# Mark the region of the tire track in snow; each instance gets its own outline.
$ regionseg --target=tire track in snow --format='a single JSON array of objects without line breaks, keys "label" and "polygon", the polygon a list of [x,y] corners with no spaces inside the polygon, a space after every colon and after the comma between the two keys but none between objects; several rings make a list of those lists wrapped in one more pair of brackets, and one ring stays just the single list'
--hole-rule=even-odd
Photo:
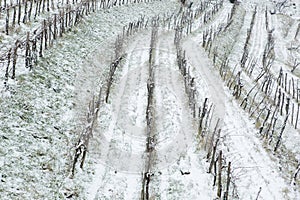
[{"label": "tire track in snow", "polygon": [[220,11],[206,24],[203,24],[203,16],[202,16],[198,18],[200,19],[196,20],[196,24],[197,25],[193,26],[193,32],[195,33],[202,32],[207,29],[207,30],[211,28],[212,27],[216,28],[217,27],[222,23],[227,21],[228,15],[230,14],[232,7],[233,4],[224,2],[224,4]]},{"label": "tire track in snow", "polygon": [[201,92],[201,96],[203,96],[203,98],[208,97],[210,102],[214,104],[215,106],[214,119],[212,125],[213,127],[216,123],[216,121],[219,117],[222,125],[223,117],[225,115],[225,111],[224,96],[225,96],[223,84],[218,75],[214,70],[212,61],[208,58],[206,53],[204,51],[200,46],[200,44],[195,43],[196,38],[192,37],[185,40],[183,44],[183,48],[186,52],[187,60],[191,65],[191,69],[196,79],[196,86],[198,86],[197,90]]},{"label": "tire track in snow", "polygon": [[[225,94],[222,84],[217,76],[213,77],[215,73],[209,70],[210,62],[205,52],[199,47],[191,40],[187,40],[184,44],[185,50],[187,50],[187,57],[191,64],[197,66],[202,61],[204,68],[199,67],[197,73],[204,79],[209,88],[209,94],[212,95],[211,101],[217,105],[216,112],[220,112],[224,114],[224,122],[222,134],[222,138],[225,138],[223,142],[225,151],[224,152],[226,158],[232,161],[233,170],[238,172],[238,169],[243,169],[244,177],[237,177],[235,181],[238,187],[241,200],[242,199],[255,199],[260,186],[262,190],[260,194],[260,199],[293,199],[295,194],[289,194],[290,190],[288,189],[289,185],[285,182],[277,168],[276,163],[269,157],[267,150],[263,149],[262,142],[254,135],[257,131],[253,126],[247,116],[241,108],[231,102],[232,98],[231,94],[227,92]],[[225,96],[218,95],[220,92]],[[224,101],[220,103],[220,98]],[[210,86],[209,83],[213,85],[215,86]],[[252,170],[246,169],[251,168]],[[255,147],[254,149],[250,147]]]},{"label": "tire track in snow", "polygon": [[[255,59],[260,63],[262,60],[263,53],[265,44],[266,36],[267,38],[267,33],[265,30],[265,21],[264,12],[260,10],[263,8],[258,7],[255,21],[253,29],[252,34],[250,41],[250,46],[249,57],[251,57]],[[253,70],[256,71],[256,68]]]},{"label": "tire track in snow", "polygon": [[[210,177],[205,171],[204,164],[198,161],[202,159],[195,153],[196,145],[196,139],[197,130],[192,117],[184,87],[184,81],[176,63],[176,51],[173,43],[174,37],[174,32],[169,33],[162,33],[159,37],[157,52],[156,73],[155,101],[156,109],[156,125],[156,131],[158,139],[157,152],[157,162],[156,160],[154,175],[150,183],[151,197],[159,199],[196,199],[201,195],[205,198],[210,198],[212,197],[210,184],[206,184],[211,182]],[[186,177],[181,174],[180,170],[192,173]]]},{"label": "tire track in snow", "polygon": [[228,150],[225,154],[228,159],[232,161],[233,169],[233,178],[237,186],[238,193],[240,199],[255,199],[260,186],[262,189],[259,198],[268,200],[271,199],[293,199],[295,198],[294,194],[289,194],[289,186],[282,177],[277,165],[270,157],[264,148],[261,141],[257,138],[255,134],[257,131],[253,124],[248,120],[247,115],[244,111],[236,112],[242,109],[228,98],[226,101],[226,115],[224,121],[224,127],[221,136],[224,140],[224,143]]},{"label": "tire track in snow", "polygon": [[[110,148],[113,150],[119,151],[121,145],[127,145],[131,148],[131,152],[136,153],[135,162],[131,162],[126,156],[120,160],[115,158],[114,166],[119,167],[122,171],[122,160],[124,163],[124,171],[132,170],[136,172],[142,170],[141,159],[138,159],[144,151],[144,142],[146,137],[145,132],[145,123],[144,122],[146,106],[146,98],[147,92],[146,88],[147,76],[147,51],[136,51],[136,47],[139,46],[147,45],[149,40],[145,40],[145,38],[140,38],[136,43],[135,47],[130,52],[127,61],[124,65],[124,71],[122,68],[122,75],[120,78],[120,82],[116,84],[111,98],[112,104],[112,113],[113,113],[107,133],[107,137],[111,136],[108,134],[119,134],[123,141],[119,141],[115,143],[115,148]],[[144,77],[139,75],[144,74]],[[137,163],[137,166],[132,165]]]},{"label": "tire track in snow", "polygon": [[[188,115],[191,113],[189,109],[187,98],[184,88],[184,83],[181,74],[177,68],[175,49],[172,38],[173,34],[168,33],[163,35],[159,39],[157,51],[156,74],[156,88],[155,93],[156,117],[155,121],[160,122],[156,124],[156,132],[159,138],[158,145],[158,160],[165,162],[165,164],[169,164],[175,160],[178,152],[174,155],[168,153],[169,158],[165,158],[164,154],[167,146],[167,152],[177,151],[179,150],[177,144],[185,140],[184,135],[186,134],[184,130],[185,129],[189,132],[193,123]],[[183,149],[188,148],[185,145]],[[161,150],[165,150],[162,153]]]},{"label": "tire track in snow", "polygon": [[[129,53],[125,64],[120,66],[121,76],[118,71],[116,76],[120,76],[116,84],[113,85],[111,96],[109,100],[113,106],[104,109],[113,114],[107,119],[101,119],[101,120],[110,122],[102,136],[106,142],[101,142],[100,147],[100,161],[105,163],[98,164],[98,172],[103,172],[94,178],[93,188],[90,188],[89,195],[97,194],[94,196],[90,196],[89,199],[126,199],[124,198],[138,199],[140,187],[133,188],[132,185],[138,186],[141,178],[138,172],[142,171],[145,162],[143,156],[146,134],[141,126],[137,131],[142,132],[123,133],[124,129],[135,131],[130,128],[126,127],[127,123],[131,122],[133,127],[137,124],[141,125],[145,117],[146,104],[135,104],[138,102],[145,102],[147,91],[146,87],[147,73],[147,66],[140,66],[144,63],[148,62],[148,52],[138,47],[149,45],[150,38],[148,34],[145,41],[145,34],[137,37],[134,41],[128,48]],[[122,120],[130,118],[134,121],[126,120],[125,124],[121,124]],[[129,116],[130,113],[135,113],[136,115],[132,117]],[[129,110],[131,107],[135,112]]]}]

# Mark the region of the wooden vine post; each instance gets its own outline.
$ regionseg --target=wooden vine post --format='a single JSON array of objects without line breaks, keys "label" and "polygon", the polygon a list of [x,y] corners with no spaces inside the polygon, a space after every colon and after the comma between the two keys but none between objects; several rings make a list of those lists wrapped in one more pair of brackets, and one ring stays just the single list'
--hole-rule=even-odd
[{"label": "wooden vine post", "polygon": [[19,45],[19,41],[18,39],[15,43],[15,45],[13,55],[13,60],[12,73],[12,77],[10,78],[15,79],[15,73],[17,61],[17,51],[19,47],[20,43]]},{"label": "wooden vine post", "polygon": [[221,198],[222,190],[222,149],[219,153],[218,162],[218,184],[217,195],[220,199]]},{"label": "wooden vine post", "polygon": [[10,64],[11,56],[12,49],[10,48],[7,55],[7,65],[5,75],[5,80],[7,83],[9,76],[9,68]]},{"label": "wooden vine post", "polygon": [[29,41],[30,37],[30,32],[27,32],[26,42],[25,57],[25,66],[26,68],[30,67],[30,54],[29,56],[30,52],[30,43],[29,45],[30,39]]},{"label": "wooden vine post", "polygon": [[48,47],[48,33],[47,26],[47,22],[45,19],[43,22],[43,29],[44,35],[43,33],[44,37],[44,41],[45,39],[44,43],[45,51]]},{"label": "wooden vine post", "polygon": [[43,44],[44,34],[44,30],[43,28],[39,36],[40,40],[40,44],[39,57],[43,57]]},{"label": "wooden vine post", "polygon": [[226,191],[224,195],[224,200],[228,200],[229,190],[231,178],[230,176],[231,174],[231,162],[228,163],[227,176]]},{"label": "wooden vine post", "polygon": [[6,12],[7,10],[6,15],[6,22],[5,29],[6,35],[9,35],[9,10],[7,7]]}]

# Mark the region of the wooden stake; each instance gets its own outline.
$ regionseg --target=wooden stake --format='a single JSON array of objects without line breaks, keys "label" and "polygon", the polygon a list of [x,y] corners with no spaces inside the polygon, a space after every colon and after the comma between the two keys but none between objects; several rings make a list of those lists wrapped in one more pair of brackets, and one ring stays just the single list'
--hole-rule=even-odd
[{"label": "wooden stake", "polygon": [[39,56],[42,57],[43,57],[43,42],[44,34],[44,30],[43,28],[40,34],[40,45]]},{"label": "wooden stake", "polygon": [[230,178],[231,172],[231,162],[228,163],[227,176],[226,191],[224,195],[224,200],[228,200],[229,189],[231,177]]},{"label": "wooden stake", "polygon": [[21,0],[19,0],[18,7],[18,23],[20,26],[21,16],[21,11],[22,13],[21,8]]},{"label": "wooden stake", "polygon": [[33,4],[34,1],[32,0],[30,2],[30,6],[28,14],[28,19],[30,22],[31,15]]},{"label": "wooden stake", "polygon": [[53,36],[53,38],[55,41],[57,37],[57,14],[54,14],[54,23],[53,21],[54,25]]},{"label": "wooden stake", "polygon": [[25,5],[24,12],[23,23],[26,23],[27,17],[27,0],[25,0]]},{"label": "wooden stake", "polygon": [[9,10],[8,8],[7,8],[6,12],[7,10],[6,15],[6,26],[5,27],[6,31],[6,35],[9,35]]},{"label": "wooden stake", "polygon": [[13,56],[13,60],[12,73],[12,77],[10,78],[15,79],[15,73],[17,61],[17,51],[19,46],[19,42],[18,39],[15,43],[15,46]]},{"label": "wooden stake", "polygon": [[286,117],[284,121],[284,123],[282,127],[279,135],[275,146],[274,151],[275,153],[277,151],[281,142],[283,133],[286,126],[287,120],[289,116],[289,115],[290,114],[286,115]]},{"label": "wooden stake", "polygon": [[222,188],[222,150],[220,150],[218,160],[218,184],[217,195],[220,199],[221,198]]},{"label": "wooden stake", "polygon": [[7,83],[9,76],[9,68],[10,64],[11,54],[12,49],[10,48],[7,55],[7,65],[5,75],[5,80]]},{"label": "wooden stake", "polygon": [[298,107],[297,105],[297,112],[295,124],[295,129],[297,129],[298,120],[299,114],[300,104],[298,103],[297,102]]},{"label": "wooden stake", "polygon": [[48,38],[47,23],[45,19],[43,22],[43,26],[42,24],[43,28],[45,41],[44,42],[45,49],[49,48],[47,47],[48,43]]},{"label": "wooden stake", "polygon": [[25,67],[28,68],[30,64],[30,60],[29,56],[30,46],[29,42],[30,32],[27,32],[26,43],[25,58]]}]

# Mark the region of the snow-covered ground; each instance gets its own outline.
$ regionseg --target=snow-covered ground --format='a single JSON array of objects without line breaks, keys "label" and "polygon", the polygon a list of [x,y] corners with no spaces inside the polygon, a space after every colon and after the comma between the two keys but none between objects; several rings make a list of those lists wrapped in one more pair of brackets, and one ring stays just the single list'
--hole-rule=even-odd
[{"label": "snow-covered ground", "polygon": [[[198,118],[193,118],[184,84],[184,78],[178,68],[174,41],[175,31],[159,27],[154,55],[154,116],[153,120],[154,150],[150,153],[146,151],[147,131],[146,113],[148,93],[147,84],[149,76],[149,52],[151,37],[151,28],[142,30],[127,38],[124,42],[125,57],[117,68],[108,102],[102,101],[99,114],[83,170],[76,166],[75,177],[69,176],[74,154],[74,147],[84,126],[88,105],[93,96],[98,94],[100,86],[105,85],[110,63],[114,54],[114,42],[117,35],[122,33],[122,27],[142,16],[150,17],[181,12],[181,2],[173,0],[134,4],[102,10],[86,18],[84,22],[60,39],[52,48],[48,50],[33,71],[16,77],[16,80],[9,80],[9,87],[1,89],[0,108],[0,187],[1,199],[142,199],[143,177],[151,153],[151,161],[149,189],[149,199],[217,199],[217,186],[213,186],[213,174],[208,173],[209,161],[198,133]],[[211,134],[219,119],[218,126],[221,130],[218,151],[222,149],[224,169],[230,161],[232,163],[229,199],[279,199],[300,199],[300,190],[299,181],[292,185],[292,176],[300,162],[300,143],[299,128],[295,129],[292,122],[288,121],[281,144],[282,149],[275,154],[260,136],[256,120],[250,117],[249,112],[241,107],[214,65],[212,57],[202,47],[202,34],[210,27],[216,27],[227,20],[232,7],[230,1],[224,1],[224,5],[207,24],[203,24],[204,12],[193,26],[193,33],[183,38],[182,47],[185,52],[190,75],[195,78],[196,104],[200,108],[205,98],[213,105],[212,120],[207,135]],[[299,45],[300,33],[295,37],[300,21],[300,6],[298,1],[288,1],[290,7],[276,8],[278,1],[240,1],[233,24],[228,31],[218,36],[213,44],[217,51],[225,51],[229,59],[229,68],[244,71],[239,65],[243,52],[244,43],[255,7],[257,12],[249,45],[249,56],[259,60],[252,76],[243,72],[241,76],[246,91],[254,85],[254,80],[261,70],[263,53],[267,40],[267,35],[265,9],[268,8],[268,16],[269,30],[274,28],[275,48],[275,60],[270,72],[276,78],[281,68],[291,77],[298,81],[300,66],[291,73],[291,62],[300,58],[300,54],[296,47]],[[278,116],[278,124],[276,128],[280,131],[283,124],[283,116]],[[222,179],[223,191],[225,190],[226,179]],[[292,101],[297,104],[297,100],[291,96]],[[195,1],[195,5],[201,2]]]},{"label": "snow-covered ground", "polygon": [[[1,199],[62,199],[66,196],[79,194],[82,188],[82,182],[70,189],[64,189],[64,180],[68,177],[73,155],[73,148],[84,124],[85,116],[90,94],[98,91],[101,79],[107,71],[110,62],[111,48],[117,34],[122,31],[122,27],[130,22],[138,19],[141,15],[154,16],[161,13],[172,12],[179,6],[173,2],[156,2],[137,4],[104,10],[92,15],[55,44],[53,48],[47,51],[44,56],[32,72],[16,77],[16,81],[10,80],[8,90],[1,88],[0,110],[1,123],[0,127],[1,141],[0,159],[1,177]],[[103,59],[97,55],[102,55]],[[0,77],[2,82],[4,77]],[[95,58],[99,58],[99,62]]]}]

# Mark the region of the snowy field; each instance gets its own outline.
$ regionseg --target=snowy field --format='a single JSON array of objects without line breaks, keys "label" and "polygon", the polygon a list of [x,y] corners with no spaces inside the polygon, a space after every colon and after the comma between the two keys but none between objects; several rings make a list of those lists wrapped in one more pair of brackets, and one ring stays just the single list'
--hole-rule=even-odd
[{"label": "snowy field", "polygon": [[[49,5],[50,10],[38,16],[33,20],[10,27],[7,35],[4,4],[0,1],[0,82],[0,199],[61,199],[116,200],[131,199],[154,200],[199,200],[222,199],[261,200],[300,200],[300,194],[300,83],[300,2],[296,0],[241,0],[233,3],[228,0],[160,1],[115,1],[92,1],[88,5],[82,1],[54,1]],[[19,48],[14,55],[14,40],[26,38],[26,32],[37,29],[43,20],[56,13],[60,13],[60,7],[70,4],[74,8],[80,4],[84,6],[97,4],[95,12],[86,13],[77,25],[70,28],[47,48],[43,47],[43,37],[38,39],[38,47],[44,48],[43,57],[39,57],[31,69],[25,67],[27,51],[34,48]],[[109,2],[105,8],[101,8],[101,2]],[[8,10],[11,17],[15,10]],[[4,54],[13,47],[11,54]],[[21,5],[13,1],[9,5]],[[16,71],[9,67],[15,64]],[[24,12],[28,9],[23,7],[20,12]],[[51,25],[48,31],[51,37]]]}]

